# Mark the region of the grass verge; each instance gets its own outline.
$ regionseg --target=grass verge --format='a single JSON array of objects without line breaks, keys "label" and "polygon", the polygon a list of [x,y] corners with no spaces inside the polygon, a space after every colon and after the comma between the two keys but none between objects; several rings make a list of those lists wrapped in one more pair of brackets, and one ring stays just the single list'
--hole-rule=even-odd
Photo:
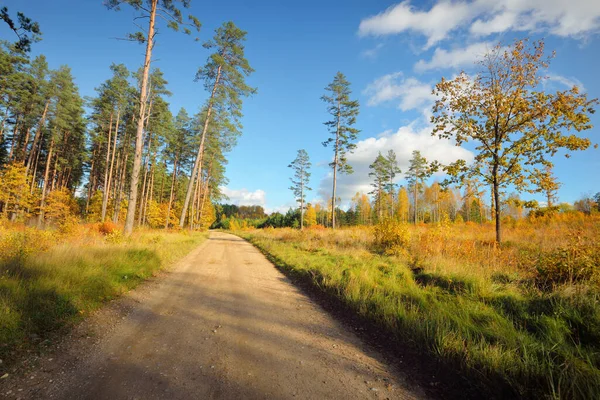
[{"label": "grass verge", "polygon": [[85,242],[69,239],[58,245],[39,246],[48,236],[47,232],[29,229],[16,232],[5,232],[4,242],[10,244],[11,254],[4,253],[5,257],[0,257],[0,357],[5,365],[14,359],[19,350],[30,348],[48,339],[51,334],[76,322],[108,301],[128,291],[160,270],[169,267],[206,239],[207,233],[172,233],[138,232],[131,239],[116,238],[98,239]]},{"label": "grass verge", "polygon": [[285,271],[311,281],[313,285],[334,296],[357,313],[393,335],[399,340],[449,368],[457,368],[485,396],[500,398],[557,398],[580,399],[600,398],[600,294],[591,287],[570,287],[549,292],[542,292],[532,287],[513,285],[509,282],[457,274],[451,275],[411,268],[402,258],[385,256],[341,246],[317,246],[311,243],[311,234],[277,234],[261,231],[237,233],[266,253],[273,262]]}]

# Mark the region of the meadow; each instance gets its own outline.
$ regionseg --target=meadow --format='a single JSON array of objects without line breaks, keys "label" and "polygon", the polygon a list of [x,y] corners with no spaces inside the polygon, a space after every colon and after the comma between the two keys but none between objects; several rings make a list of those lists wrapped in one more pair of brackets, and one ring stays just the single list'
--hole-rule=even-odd
[{"label": "meadow", "polygon": [[16,359],[22,350],[34,350],[58,332],[68,328],[107,302],[126,292],[162,269],[167,269],[207,238],[207,233],[156,231],[141,229],[129,237],[123,237],[120,228],[110,223],[98,224],[74,224],[67,230],[42,230],[21,225],[0,222],[0,359],[9,364]]},{"label": "meadow", "polygon": [[235,233],[251,241],[285,272],[305,278],[390,334],[397,340],[449,368],[458,368],[468,381],[478,389],[498,397],[600,399],[600,216],[571,213],[539,218],[507,221],[504,225],[505,242],[498,246],[494,240],[493,224],[453,223],[410,225],[390,221],[373,227],[359,227],[330,230],[314,227],[300,231],[287,228],[239,231]]}]

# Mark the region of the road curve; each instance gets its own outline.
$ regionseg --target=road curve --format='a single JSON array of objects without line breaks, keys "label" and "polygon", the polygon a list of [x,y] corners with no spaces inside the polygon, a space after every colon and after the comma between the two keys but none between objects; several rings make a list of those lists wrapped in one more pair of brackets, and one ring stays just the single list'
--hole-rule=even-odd
[{"label": "road curve", "polygon": [[366,346],[346,327],[337,322],[296,288],[251,244],[235,236],[213,231],[208,240],[179,263],[173,271],[155,282],[132,292],[123,301],[133,304],[108,331],[98,322],[94,334],[77,338],[58,355],[42,360],[36,370],[11,385],[12,390],[0,394],[6,398],[101,399],[400,399],[424,398],[421,391],[407,388],[374,351]]}]

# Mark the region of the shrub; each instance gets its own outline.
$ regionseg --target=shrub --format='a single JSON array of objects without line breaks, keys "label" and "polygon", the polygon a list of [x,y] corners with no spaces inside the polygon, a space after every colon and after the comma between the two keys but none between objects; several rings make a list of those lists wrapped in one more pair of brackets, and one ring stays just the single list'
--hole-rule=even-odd
[{"label": "shrub", "polygon": [[560,284],[581,282],[590,280],[598,274],[597,269],[600,264],[600,247],[596,244],[589,244],[583,243],[578,237],[566,246],[560,247],[554,250],[542,253],[539,257],[536,266],[537,274],[536,281],[543,287],[553,287]]},{"label": "shrub", "polygon": [[376,225],[374,229],[374,245],[378,251],[388,255],[399,255],[407,253],[410,242],[410,232],[406,224],[391,219],[387,219]]},{"label": "shrub", "polygon": [[119,228],[117,225],[110,221],[107,221],[100,223],[97,225],[97,229],[101,234],[106,235],[112,234],[114,232],[119,230]]}]

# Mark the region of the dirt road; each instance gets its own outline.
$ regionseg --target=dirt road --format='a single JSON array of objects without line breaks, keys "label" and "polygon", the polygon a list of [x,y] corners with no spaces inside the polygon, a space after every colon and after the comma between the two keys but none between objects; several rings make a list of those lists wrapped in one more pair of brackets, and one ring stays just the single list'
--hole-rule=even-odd
[{"label": "dirt road", "polygon": [[418,390],[406,388],[373,351],[364,346],[352,332],[334,320],[297,289],[253,246],[236,236],[214,232],[210,239],[179,263],[175,270],[155,282],[134,291],[121,300],[121,309],[92,317],[85,329],[54,355],[45,356],[34,370],[21,379],[7,380],[1,394],[7,398],[64,399],[384,399],[423,398]]}]

